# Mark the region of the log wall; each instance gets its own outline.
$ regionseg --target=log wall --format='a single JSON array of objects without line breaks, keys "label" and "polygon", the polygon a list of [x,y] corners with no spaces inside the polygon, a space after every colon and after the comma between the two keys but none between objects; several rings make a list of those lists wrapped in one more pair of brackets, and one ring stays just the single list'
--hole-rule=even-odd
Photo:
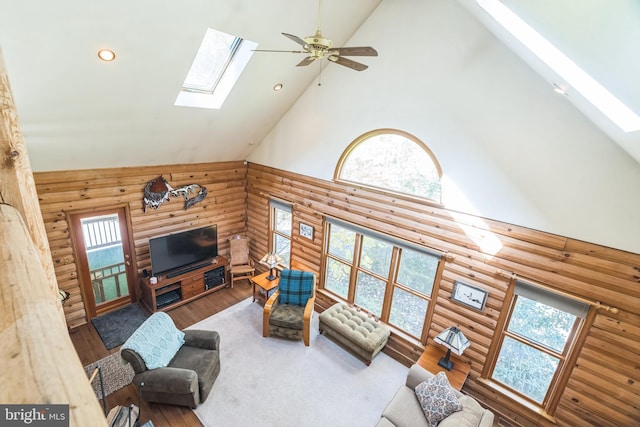
[{"label": "log wall", "polygon": [[[251,256],[257,260],[268,251],[268,201],[271,196],[293,204],[292,267],[313,271],[321,277],[321,257],[323,241],[323,216],[329,215],[447,253],[444,271],[435,299],[436,305],[428,337],[453,324],[459,325],[473,344],[462,356],[471,364],[471,375],[463,388],[493,410],[502,425],[554,425],[546,419],[484,386],[479,380],[503,305],[504,296],[513,274],[583,298],[620,309],[618,314],[599,308],[561,396],[555,416],[559,426],[591,425],[614,426],[640,424],[639,394],[640,362],[640,255],[622,251],[501,222],[450,212],[442,208],[356,187],[326,181],[250,163],[233,162],[208,164],[42,173],[34,174],[60,286],[72,293],[72,301],[64,307],[70,327],[85,322],[77,281],[77,272],[70,245],[66,214],[70,210],[102,208],[126,203],[131,213],[138,271],[149,267],[148,237],[211,223],[218,223],[221,255],[229,251],[226,238],[245,231],[251,240]],[[142,191],[147,181],[161,174],[175,187],[197,182],[209,188],[209,197],[185,212],[177,199],[153,211],[142,212]],[[481,313],[450,302],[450,295],[456,278],[489,291],[487,307]],[[395,333],[384,351],[407,365],[418,359],[423,346]],[[300,222],[314,226],[313,240],[299,236]],[[334,302],[322,291],[317,297],[317,309],[321,311]]]},{"label": "log wall", "polygon": [[[322,279],[320,262],[323,240],[322,218],[326,214],[447,253],[443,275],[435,300],[436,304],[429,334],[430,339],[449,325],[459,325],[473,345],[462,355],[471,365],[471,373],[463,391],[475,396],[496,413],[496,421],[505,425],[553,425],[550,421],[490,390],[479,381],[499,316],[504,308],[503,299],[513,274],[583,298],[620,309],[616,314],[601,308],[597,312],[555,413],[558,426],[594,425],[612,427],[640,425],[640,284],[640,255],[626,252],[501,222],[450,212],[445,209],[361,188],[326,181],[250,163],[248,170],[248,232],[260,254],[267,251],[268,201],[271,196],[293,204],[292,267],[312,270]],[[450,302],[453,283],[457,278],[490,292],[486,307],[481,313]],[[413,363],[422,351],[422,346],[395,333],[384,351],[406,364]],[[312,241],[299,236],[299,222],[314,226],[314,237]],[[334,302],[320,292],[316,307],[322,311]]]},{"label": "log wall", "polygon": [[[34,173],[39,200],[52,254],[57,279],[60,288],[70,292],[71,296],[64,307],[67,324],[72,328],[88,322],[78,280],[78,269],[71,242],[68,214],[75,211],[98,210],[125,205],[128,209],[131,219],[130,230],[135,246],[134,260],[139,274],[144,269],[150,269],[150,263],[148,243],[149,238],[217,223],[220,255],[226,256],[229,252],[228,238],[246,230],[246,166],[243,161],[186,165],[176,165]],[[163,176],[174,189],[190,184],[198,184],[207,188],[208,194],[204,200],[184,210],[183,198],[172,198],[155,209],[149,207],[143,212],[143,191],[147,182],[159,176]]]}]

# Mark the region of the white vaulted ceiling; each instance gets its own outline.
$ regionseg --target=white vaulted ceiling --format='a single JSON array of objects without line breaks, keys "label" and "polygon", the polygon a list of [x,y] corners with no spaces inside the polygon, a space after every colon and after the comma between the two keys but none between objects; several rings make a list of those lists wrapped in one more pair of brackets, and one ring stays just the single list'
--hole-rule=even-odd
[{"label": "white vaulted ceiling", "polygon": [[[302,57],[285,53],[255,53],[221,110],[203,110],[172,105],[206,29],[210,27],[257,42],[260,49],[297,49],[295,44],[281,35],[281,31],[305,37],[316,32],[318,3],[314,0],[206,0],[188,1],[114,0],[107,2],[75,0],[44,1],[30,0],[0,0],[0,43],[34,170],[61,170],[246,159],[308,87],[317,83],[320,66],[295,67]],[[632,0],[504,0],[511,7],[636,112],[640,112],[640,54],[640,4]],[[358,35],[358,30],[380,3],[395,0],[324,0],[321,30],[338,45],[368,45]],[[640,163],[640,132],[624,133],[578,95],[569,91],[568,100],[636,160]],[[479,8],[475,0],[458,0],[461,5],[551,83],[558,79]],[[114,63],[101,63],[95,53],[104,46],[114,49],[118,57]],[[415,42],[392,47],[408,57],[418,55]],[[380,57],[361,59],[371,67],[380,66],[392,56],[380,50]],[[376,29],[379,34],[392,33],[404,23],[391,21]],[[358,73],[349,69],[334,70],[338,65],[328,63],[325,73]],[[415,41],[425,34],[425,28],[415,28]],[[279,93],[271,90],[277,82],[285,86]],[[434,58],[423,57],[426,66]],[[378,84],[393,84],[386,79]]]}]

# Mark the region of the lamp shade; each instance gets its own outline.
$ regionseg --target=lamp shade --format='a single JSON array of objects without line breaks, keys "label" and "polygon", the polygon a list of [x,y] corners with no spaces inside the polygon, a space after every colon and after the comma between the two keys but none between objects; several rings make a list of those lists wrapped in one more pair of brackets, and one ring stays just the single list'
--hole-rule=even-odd
[{"label": "lamp shade", "polygon": [[452,326],[442,331],[439,335],[435,337],[434,341],[437,343],[442,345],[457,355],[461,355],[471,344],[461,331],[454,326]]},{"label": "lamp shade", "polygon": [[265,255],[259,262],[264,265],[268,266],[270,270],[269,275],[265,278],[268,280],[273,280],[277,278],[273,271],[275,267],[279,264],[283,262],[283,259],[274,252],[270,252]]},{"label": "lamp shade", "polygon": [[282,262],[283,262],[283,259],[275,253],[274,252],[270,252],[265,255],[259,262],[269,267],[269,268],[273,268]]}]

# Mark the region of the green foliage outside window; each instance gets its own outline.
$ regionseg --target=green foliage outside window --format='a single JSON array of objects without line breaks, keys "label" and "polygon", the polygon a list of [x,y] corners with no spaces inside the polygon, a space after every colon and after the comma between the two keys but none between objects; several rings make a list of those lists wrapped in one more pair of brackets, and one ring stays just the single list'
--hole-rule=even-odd
[{"label": "green foliage outside window", "polygon": [[402,132],[387,131],[383,133],[375,133],[358,142],[343,163],[339,172],[339,179],[346,180],[410,195],[438,201],[441,199],[441,187],[439,169],[430,153],[423,144]]},{"label": "green foliage outside window", "polygon": [[[576,316],[558,309],[518,295],[515,305],[507,330],[509,334],[517,336],[520,340],[506,336],[503,343],[494,369],[493,378],[531,398],[537,402],[542,403],[546,395],[576,320]],[[539,345],[550,351],[544,352],[532,346]]]},{"label": "green foliage outside window", "polygon": [[385,282],[373,276],[362,271],[359,270],[356,285],[356,291],[355,302],[356,304],[365,308],[371,313],[380,316],[384,300],[386,284]]},{"label": "green foliage outside window", "polygon": [[514,333],[527,338],[531,341],[540,344],[557,352],[562,352],[566,344],[568,338],[577,317],[560,310],[524,297],[518,296],[515,308],[509,324],[508,330]]},{"label": "green foliage outside window", "polygon": [[558,364],[558,359],[513,339],[505,337],[492,378],[505,384],[538,402],[542,404]]},{"label": "green foliage outside window", "polygon": [[291,250],[292,213],[289,211],[275,206],[271,208],[272,216],[272,235],[273,251],[283,259],[282,265],[290,268]]},{"label": "green foliage outside window", "polygon": [[420,337],[422,332],[424,321],[427,311],[429,300],[419,297],[405,291],[400,288],[395,287],[393,297],[393,303],[389,319],[389,323],[395,325],[401,329],[416,337]]},{"label": "green foliage outside window", "polygon": [[327,264],[325,282],[325,288],[335,293],[346,300],[348,298],[349,282],[351,267],[348,265],[328,257]]},{"label": "green foliage outside window", "polygon": [[340,258],[348,262],[353,262],[356,232],[334,225],[330,227],[329,239],[330,243],[329,248],[329,252],[336,257]]},{"label": "green foliage outside window", "polygon": [[[355,297],[353,302],[376,316],[382,317],[383,305],[389,302],[391,307],[388,319],[382,319],[420,339],[439,261],[439,258],[431,254],[398,246],[369,234],[364,230],[357,232],[329,222],[327,228],[329,235],[326,262],[325,288],[348,300],[350,286],[353,287]],[[398,259],[397,271],[392,268],[392,261],[394,250]],[[354,268],[358,270],[354,282],[350,284],[351,272]],[[356,241],[360,242],[361,250],[357,252]],[[391,291],[387,291],[387,283],[392,283]],[[397,283],[393,281],[397,277]]]},{"label": "green foliage outside window", "polygon": [[388,277],[391,260],[391,255],[393,248],[393,246],[387,242],[366,236],[363,236],[362,251],[360,258],[360,267],[378,275],[385,277]]}]

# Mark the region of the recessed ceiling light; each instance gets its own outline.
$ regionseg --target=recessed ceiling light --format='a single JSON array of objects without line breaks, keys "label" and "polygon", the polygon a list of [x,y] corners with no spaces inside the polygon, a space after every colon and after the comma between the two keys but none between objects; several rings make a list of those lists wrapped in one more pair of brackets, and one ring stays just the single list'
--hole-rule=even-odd
[{"label": "recessed ceiling light", "polygon": [[109,62],[114,60],[116,56],[114,52],[115,51],[113,51],[109,49],[102,49],[98,51],[98,57],[102,60],[106,62]]},{"label": "recessed ceiling light", "polygon": [[555,83],[553,83],[553,87],[555,92],[559,94],[566,95],[567,95],[567,91],[561,86]]},{"label": "recessed ceiling light", "polygon": [[278,91],[279,91],[283,88],[283,84],[281,83],[277,83],[279,84],[274,85],[273,90],[277,92]]}]

